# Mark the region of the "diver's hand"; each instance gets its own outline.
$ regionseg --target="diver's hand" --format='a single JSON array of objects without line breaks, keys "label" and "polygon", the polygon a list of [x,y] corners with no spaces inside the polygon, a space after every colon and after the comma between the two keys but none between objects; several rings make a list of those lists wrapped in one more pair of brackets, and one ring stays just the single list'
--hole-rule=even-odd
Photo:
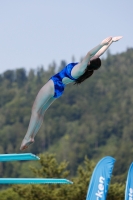
[{"label": "diver's hand", "polygon": [[112,39],[111,35],[110,37],[108,37],[101,42],[102,45],[105,46],[103,45],[108,45]]},{"label": "diver's hand", "polygon": [[113,37],[112,40],[114,42],[115,42],[121,39],[123,36],[115,36],[117,37]]}]

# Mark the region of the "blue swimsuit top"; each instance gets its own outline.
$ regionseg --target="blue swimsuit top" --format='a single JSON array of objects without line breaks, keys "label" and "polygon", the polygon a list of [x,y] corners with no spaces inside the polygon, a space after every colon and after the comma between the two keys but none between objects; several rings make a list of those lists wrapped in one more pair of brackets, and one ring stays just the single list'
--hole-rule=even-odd
[{"label": "blue swimsuit top", "polygon": [[58,98],[62,95],[65,88],[65,84],[63,84],[62,79],[65,77],[70,78],[72,80],[77,80],[71,76],[71,72],[73,68],[76,64],[79,64],[77,63],[71,63],[69,64],[62,70],[58,73],[51,77],[50,79],[52,79],[54,83],[54,90],[55,88],[54,98]]}]

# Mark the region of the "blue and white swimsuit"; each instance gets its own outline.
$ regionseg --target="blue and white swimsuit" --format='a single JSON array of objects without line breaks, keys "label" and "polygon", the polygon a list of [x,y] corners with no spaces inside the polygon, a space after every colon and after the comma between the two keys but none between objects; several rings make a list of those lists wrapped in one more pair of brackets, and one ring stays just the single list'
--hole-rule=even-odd
[{"label": "blue and white swimsuit", "polygon": [[79,63],[71,63],[69,64],[62,70],[58,73],[51,77],[50,79],[52,79],[54,83],[54,90],[55,88],[54,98],[59,98],[63,93],[66,85],[62,82],[62,79],[65,77],[70,78],[72,80],[77,80],[71,76],[71,72],[74,66],[78,64]]}]

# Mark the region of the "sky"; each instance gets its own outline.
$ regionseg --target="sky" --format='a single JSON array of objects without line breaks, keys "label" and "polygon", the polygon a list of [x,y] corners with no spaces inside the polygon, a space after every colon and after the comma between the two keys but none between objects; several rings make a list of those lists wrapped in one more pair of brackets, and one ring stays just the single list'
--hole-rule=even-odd
[{"label": "sky", "polygon": [[113,43],[110,47],[110,52],[113,54],[124,52],[129,48],[133,48],[133,24],[131,20],[133,16],[133,0],[95,0],[97,1],[89,0],[17,0],[0,0],[0,75],[7,70],[14,70],[23,67],[27,70],[34,69],[43,65],[46,70],[54,61],[59,67],[61,60],[64,60],[68,63],[72,61],[72,56],[75,56],[75,62],[80,61],[81,57],[85,56],[87,52],[100,43],[105,38],[109,36],[117,36],[122,35],[123,37],[119,42]]}]

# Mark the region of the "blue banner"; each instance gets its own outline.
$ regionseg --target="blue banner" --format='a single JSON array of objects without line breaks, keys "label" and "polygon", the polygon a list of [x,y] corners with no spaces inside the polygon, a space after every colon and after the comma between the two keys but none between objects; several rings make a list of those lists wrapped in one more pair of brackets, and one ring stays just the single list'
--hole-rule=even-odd
[{"label": "blue banner", "polygon": [[125,196],[125,200],[133,200],[133,162],[130,166],[128,173],[126,185]]},{"label": "blue banner", "polygon": [[89,186],[89,188],[87,194],[86,200],[105,200],[106,198],[107,193],[109,184],[111,177],[115,161],[115,159],[109,156],[107,156],[100,160],[96,166],[93,172]]}]

